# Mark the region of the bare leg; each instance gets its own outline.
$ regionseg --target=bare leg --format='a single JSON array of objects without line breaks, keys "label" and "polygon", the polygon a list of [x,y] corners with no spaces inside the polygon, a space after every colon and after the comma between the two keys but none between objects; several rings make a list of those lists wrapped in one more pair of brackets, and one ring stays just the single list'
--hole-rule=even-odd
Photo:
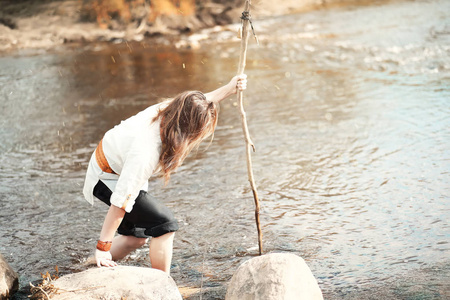
[{"label": "bare leg", "polygon": [[149,239],[143,238],[139,238],[132,236],[117,235],[113,240],[112,246],[110,251],[113,259],[114,261],[119,260],[123,258],[131,252],[140,247],[144,245],[148,240]]},{"label": "bare leg", "polygon": [[149,253],[151,263],[153,268],[161,270],[165,272],[170,275],[170,268],[172,257],[173,246],[173,242],[175,234],[174,232],[170,232],[159,237],[151,239]]}]

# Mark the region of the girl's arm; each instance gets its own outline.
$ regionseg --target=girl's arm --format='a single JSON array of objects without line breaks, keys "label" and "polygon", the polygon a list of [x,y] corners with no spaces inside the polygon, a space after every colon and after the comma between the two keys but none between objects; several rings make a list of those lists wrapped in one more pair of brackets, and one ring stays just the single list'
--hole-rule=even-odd
[{"label": "girl's arm", "polygon": [[[124,210],[113,205],[111,205],[105,218],[101,232],[100,237],[100,241],[107,242],[112,241],[113,237],[123,218],[125,214],[125,210]],[[98,267],[105,266],[112,267],[117,265],[112,259],[111,253],[108,251],[103,251],[96,249],[95,256],[96,262]]]},{"label": "girl's arm", "polygon": [[229,83],[211,92],[205,94],[206,99],[211,102],[215,102],[218,103],[223,100],[232,95],[237,93],[237,90],[245,90],[247,85],[247,76],[244,74],[233,77]]}]

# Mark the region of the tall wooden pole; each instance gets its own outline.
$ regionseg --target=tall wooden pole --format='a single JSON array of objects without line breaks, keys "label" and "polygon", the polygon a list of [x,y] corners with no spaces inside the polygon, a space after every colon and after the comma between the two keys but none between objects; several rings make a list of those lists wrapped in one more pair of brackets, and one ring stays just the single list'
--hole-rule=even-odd
[{"label": "tall wooden pole", "polygon": [[[242,126],[246,144],[247,168],[248,178],[252,189],[255,205],[255,216],[258,234],[259,254],[261,256],[263,252],[262,239],[262,233],[260,223],[260,206],[252,169],[251,150],[255,151],[255,146],[251,140],[248,128],[246,116],[243,103],[243,91],[239,91],[237,95],[239,109],[241,116]],[[246,0],[244,7],[244,11],[242,14],[242,32],[240,52],[240,59],[238,69],[238,75],[242,75],[245,69],[247,48],[249,36],[250,8],[251,0]]]}]

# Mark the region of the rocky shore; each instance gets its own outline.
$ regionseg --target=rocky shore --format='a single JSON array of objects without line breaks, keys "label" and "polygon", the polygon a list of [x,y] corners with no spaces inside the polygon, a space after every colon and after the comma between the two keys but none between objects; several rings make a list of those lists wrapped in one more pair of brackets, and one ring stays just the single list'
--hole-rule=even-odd
[{"label": "rocky shore", "polygon": [[[152,9],[147,5],[148,1],[140,0],[142,4],[129,11],[130,15],[125,23],[115,16],[113,10],[109,11],[108,23],[102,23],[92,15],[93,9],[85,4],[96,1],[66,0],[61,1],[49,0],[44,1],[24,0],[19,1],[11,0],[3,0],[0,12],[0,52],[6,52],[21,49],[50,49],[61,44],[77,42],[120,41],[140,41],[154,37],[181,37],[185,37],[202,29],[239,22],[239,18],[243,5],[243,0],[232,0],[220,1],[210,0],[194,5],[193,12],[189,14],[180,13],[176,14],[158,14],[154,17],[148,16]],[[304,0],[300,1],[288,0],[281,3],[265,0],[253,0],[252,15],[258,18],[268,16],[280,15],[323,6],[326,2],[313,0]]]},{"label": "rocky shore", "polygon": [[[124,266],[119,266],[112,268],[100,268],[94,267],[84,271],[67,275],[60,277],[47,274],[43,276],[43,281],[36,286],[32,285],[30,299],[37,299],[71,300],[122,299],[149,300],[159,299],[172,300],[191,299],[206,296],[200,291],[194,292],[178,287],[175,281],[167,274],[159,270],[146,267]],[[323,300],[322,293],[316,279],[306,263],[301,257],[288,253],[272,253],[249,259],[239,267],[228,285],[226,295],[219,296],[220,299],[232,300],[253,299],[265,299],[269,300],[288,299]],[[0,299],[4,296],[0,290]]]}]

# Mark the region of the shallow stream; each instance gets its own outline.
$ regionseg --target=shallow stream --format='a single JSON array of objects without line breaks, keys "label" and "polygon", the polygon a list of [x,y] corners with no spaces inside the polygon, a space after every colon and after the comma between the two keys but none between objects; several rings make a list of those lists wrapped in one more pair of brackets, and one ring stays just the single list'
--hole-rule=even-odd
[{"label": "shallow stream", "polygon": [[[450,184],[450,1],[397,1],[368,6],[349,6],[253,21],[261,44],[250,41],[247,66],[249,85],[245,98],[249,126],[257,151],[253,156],[254,172],[262,204],[261,216],[265,252],[291,252],[304,258],[317,278],[326,299],[448,299],[450,295],[450,213],[449,208]],[[0,251],[20,274],[22,286],[39,279],[41,272],[52,271],[57,264],[62,275],[84,269],[83,263],[92,253],[106,210],[100,202],[93,207],[83,200],[81,191],[88,159],[104,132],[116,124],[159,100],[187,89],[212,90],[227,82],[237,70],[239,43],[231,30],[207,31],[208,38],[204,40],[198,35],[200,49],[180,49],[158,42],[80,45],[35,54],[25,53],[0,57],[0,205]],[[206,299],[222,299],[227,283],[240,263],[258,254],[253,199],[247,179],[243,138],[235,98],[221,104],[220,121],[212,144],[189,157],[166,188],[157,177],[150,182],[150,191],[172,208],[181,225],[175,241],[172,274],[178,285],[191,288]],[[130,255],[123,263],[148,266],[147,246]]]}]

